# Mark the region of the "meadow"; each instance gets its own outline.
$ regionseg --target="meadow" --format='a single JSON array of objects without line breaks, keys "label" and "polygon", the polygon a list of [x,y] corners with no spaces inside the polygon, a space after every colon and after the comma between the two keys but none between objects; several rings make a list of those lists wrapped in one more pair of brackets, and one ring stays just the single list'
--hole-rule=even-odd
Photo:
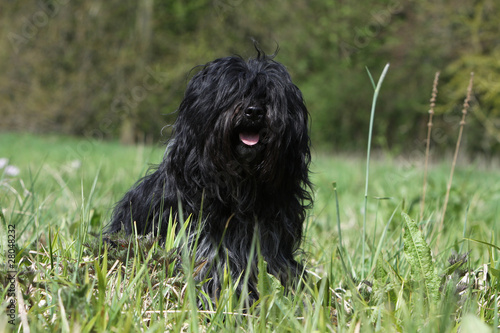
[{"label": "meadow", "polygon": [[[0,158],[7,158],[14,172],[5,165],[0,170],[0,277],[1,285],[0,332],[13,331],[91,332],[95,331],[126,332],[144,331],[227,332],[374,332],[494,332],[500,329],[500,174],[498,162],[458,159],[443,225],[440,229],[441,214],[451,166],[451,157],[435,157],[429,166],[425,206],[422,215],[423,154],[406,153],[402,156],[374,153],[370,161],[367,204],[364,204],[366,157],[353,154],[314,152],[311,168],[314,186],[314,204],[306,223],[302,258],[307,265],[308,277],[296,291],[287,294],[274,278],[266,274],[259,276],[260,301],[249,308],[234,295],[231,280],[226,282],[216,308],[199,309],[197,303],[199,289],[192,277],[198,266],[179,247],[183,240],[172,235],[164,249],[151,237],[127,238],[121,235],[119,249],[108,249],[101,245],[100,232],[108,220],[113,205],[134,182],[153,164],[161,160],[164,150],[163,146],[122,146],[117,143],[60,136],[0,133]],[[15,248],[15,265],[9,266],[11,250]]]}]

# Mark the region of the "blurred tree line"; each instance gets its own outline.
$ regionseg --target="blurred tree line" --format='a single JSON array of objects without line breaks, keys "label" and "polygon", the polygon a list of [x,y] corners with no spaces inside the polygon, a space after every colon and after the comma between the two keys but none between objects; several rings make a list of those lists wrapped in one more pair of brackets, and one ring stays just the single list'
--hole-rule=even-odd
[{"label": "blurred tree line", "polygon": [[279,44],[278,60],[286,65],[303,93],[312,116],[312,139],[317,149],[365,150],[371,100],[373,91],[365,66],[376,79],[386,62],[392,63],[378,102],[374,133],[376,146],[396,152],[424,149],[431,89],[435,71],[441,71],[433,139],[435,149],[451,148],[455,142],[470,71],[475,72],[473,109],[467,119],[466,144],[470,152],[485,152],[488,156],[500,150],[500,3],[495,0],[443,0],[439,1],[383,0],[376,2],[365,0],[275,0],[170,0],[39,0],[25,1],[8,0],[0,2],[0,129],[12,131],[55,132],[104,139],[118,138],[125,143],[157,140],[161,134],[167,136],[173,121],[192,68],[218,57],[237,54],[246,58],[255,54],[250,38],[255,38],[268,53],[273,53]]}]

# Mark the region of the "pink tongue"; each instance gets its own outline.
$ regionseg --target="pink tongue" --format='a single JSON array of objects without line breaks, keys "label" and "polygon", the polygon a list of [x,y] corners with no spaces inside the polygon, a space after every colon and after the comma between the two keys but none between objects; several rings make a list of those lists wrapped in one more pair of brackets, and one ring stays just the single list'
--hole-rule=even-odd
[{"label": "pink tongue", "polygon": [[256,133],[243,132],[239,134],[239,137],[242,142],[247,145],[252,146],[258,143],[259,139],[259,135],[260,134]]}]

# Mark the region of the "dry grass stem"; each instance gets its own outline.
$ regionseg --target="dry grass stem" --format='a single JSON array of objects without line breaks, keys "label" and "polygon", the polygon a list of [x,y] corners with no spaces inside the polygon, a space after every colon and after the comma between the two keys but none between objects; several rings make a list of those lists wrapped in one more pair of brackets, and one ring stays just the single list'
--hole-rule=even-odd
[{"label": "dry grass stem", "polygon": [[466,124],[465,119],[469,106],[471,96],[472,92],[474,73],[471,71],[470,79],[467,91],[467,95],[464,101],[462,112],[462,117],[460,123],[459,133],[458,137],[451,170],[446,192],[442,214],[442,215],[439,227],[438,232],[437,244],[439,244],[440,237],[444,222],[450,192],[453,178],[454,171],[456,164],[463,132],[464,126]]},{"label": "dry grass stem", "polygon": [[435,75],[430,102],[429,116],[427,137],[426,144],[425,162],[424,171],[424,175],[422,195],[420,214],[420,220],[422,220],[425,206],[425,201],[427,182],[427,176],[429,155],[430,147],[431,131],[433,123],[432,122],[434,113],[434,109],[438,91],[437,89],[440,72],[438,71]]}]

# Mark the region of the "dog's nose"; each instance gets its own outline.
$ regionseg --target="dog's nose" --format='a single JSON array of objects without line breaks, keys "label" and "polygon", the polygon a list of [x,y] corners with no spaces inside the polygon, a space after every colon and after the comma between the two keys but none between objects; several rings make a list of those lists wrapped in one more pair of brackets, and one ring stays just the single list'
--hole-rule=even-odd
[{"label": "dog's nose", "polygon": [[246,117],[253,121],[256,121],[261,120],[264,114],[264,109],[260,107],[256,106],[249,106],[245,111],[245,113]]}]

